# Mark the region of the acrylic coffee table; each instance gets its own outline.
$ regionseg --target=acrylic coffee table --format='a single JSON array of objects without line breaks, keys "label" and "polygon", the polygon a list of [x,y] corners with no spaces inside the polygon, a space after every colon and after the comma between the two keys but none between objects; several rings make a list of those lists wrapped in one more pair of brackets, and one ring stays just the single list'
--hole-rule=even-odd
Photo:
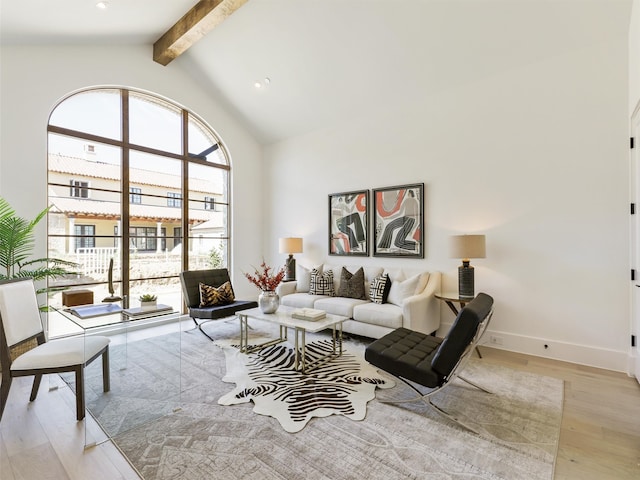
[{"label": "acrylic coffee table", "polygon": [[[320,320],[303,320],[295,319],[291,315],[297,308],[284,306],[279,306],[276,312],[271,314],[265,314],[258,307],[237,312],[240,322],[240,352],[249,353],[287,340],[287,332],[289,328],[293,328],[295,333],[294,358],[294,369],[305,373],[330,360],[342,355],[342,324],[348,317],[330,314]],[[332,329],[332,351],[310,362],[306,358],[306,332],[315,333],[328,328]],[[249,345],[248,338],[248,319],[254,319],[279,325],[279,337],[256,345]]]}]

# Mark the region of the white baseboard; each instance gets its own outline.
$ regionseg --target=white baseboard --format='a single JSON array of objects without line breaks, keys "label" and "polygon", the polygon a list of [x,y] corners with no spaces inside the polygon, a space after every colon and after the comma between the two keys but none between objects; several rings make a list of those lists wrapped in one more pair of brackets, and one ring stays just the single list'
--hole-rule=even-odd
[{"label": "white baseboard", "polygon": [[[541,338],[520,335],[488,329],[479,344],[499,349],[573,363],[588,366],[621,372],[632,375],[629,369],[631,351],[619,351]],[[448,331],[452,324],[442,324],[439,333]]]}]

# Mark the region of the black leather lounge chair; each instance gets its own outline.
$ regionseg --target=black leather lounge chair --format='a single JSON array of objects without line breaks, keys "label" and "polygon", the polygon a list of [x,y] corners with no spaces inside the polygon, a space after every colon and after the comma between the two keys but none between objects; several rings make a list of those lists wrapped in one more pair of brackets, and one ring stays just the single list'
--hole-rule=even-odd
[{"label": "black leather lounge chair", "polygon": [[186,271],[181,272],[180,277],[184,298],[189,311],[189,314],[200,331],[211,340],[214,339],[202,329],[202,325],[207,322],[236,315],[239,311],[259,306],[256,301],[239,300],[235,299],[233,302],[221,305],[200,307],[200,291],[199,284],[202,283],[214,287],[219,287],[230,280],[229,274],[226,268],[217,269]]},{"label": "black leather lounge chair", "polygon": [[[419,400],[423,401],[448,418],[471,431],[478,433],[475,429],[466,425],[433,403],[430,396],[445,387],[456,377],[488,393],[490,392],[462,377],[459,373],[464,367],[474,349],[487,327],[493,312],[493,297],[480,292],[477,297],[467,304],[459,313],[445,338],[441,338],[403,328],[399,328],[371,343],[365,350],[365,359],[375,366],[397,377],[417,392],[419,396],[406,400],[385,402],[389,403],[404,403]],[[425,394],[410,382],[426,387],[429,391]]]}]

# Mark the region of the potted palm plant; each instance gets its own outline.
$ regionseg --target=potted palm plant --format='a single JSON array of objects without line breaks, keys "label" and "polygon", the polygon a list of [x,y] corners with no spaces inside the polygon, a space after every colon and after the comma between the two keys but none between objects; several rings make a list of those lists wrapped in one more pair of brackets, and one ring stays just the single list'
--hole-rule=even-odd
[{"label": "potted palm plant", "polygon": [[[67,269],[77,267],[75,263],[61,259],[49,258],[31,258],[35,244],[35,237],[34,230],[37,225],[47,213],[50,207],[43,210],[31,221],[18,216],[15,211],[5,199],[0,196],[0,279],[23,278],[31,277],[36,281],[76,273]],[[14,358],[36,345],[36,340],[22,344],[11,350],[10,354]],[[38,293],[47,293],[53,291],[63,290],[65,288],[49,288],[45,287],[38,289]],[[39,308],[45,312],[48,306],[44,305]]]},{"label": "potted palm plant", "polygon": [[[15,211],[5,199],[0,196],[0,279],[23,278],[30,277],[37,281],[75,273],[68,269],[78,267],[74,262],[53,258],[30,258],[33,253],[35,242],[34,230],[38,223],[45,217],[50,207],[43,210],[31,221],[18,216]],[[51,291],[53,289],[41,288],[38,293]]]}]

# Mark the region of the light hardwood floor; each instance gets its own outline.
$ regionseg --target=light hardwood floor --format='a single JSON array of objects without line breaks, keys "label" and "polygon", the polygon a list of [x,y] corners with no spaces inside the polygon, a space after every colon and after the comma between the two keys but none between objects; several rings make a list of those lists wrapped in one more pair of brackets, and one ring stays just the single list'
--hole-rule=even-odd
[{"label": "light hardwood floor", "polygon": [[[565,381],[564,411],[555,474],[555,480],[636,480],[640,479],[640,386],[634,379],[623,374],[489,348],[481,347],[484,361],[526,371],[559,378]],[[29,403],[30,379],[15,379],[3,419],[0,425],[0,476],[1,480],[126,479],[139,479],[136,473],[109,440],[85,451],[85,421],[89,438],[100,439],[101,433],[90,417],[81,423],[75,420],[75,398],[70,390],[55,377],[49,381],[61,387],[49,392],[49,383],[44,379],[36,402]]]}]

